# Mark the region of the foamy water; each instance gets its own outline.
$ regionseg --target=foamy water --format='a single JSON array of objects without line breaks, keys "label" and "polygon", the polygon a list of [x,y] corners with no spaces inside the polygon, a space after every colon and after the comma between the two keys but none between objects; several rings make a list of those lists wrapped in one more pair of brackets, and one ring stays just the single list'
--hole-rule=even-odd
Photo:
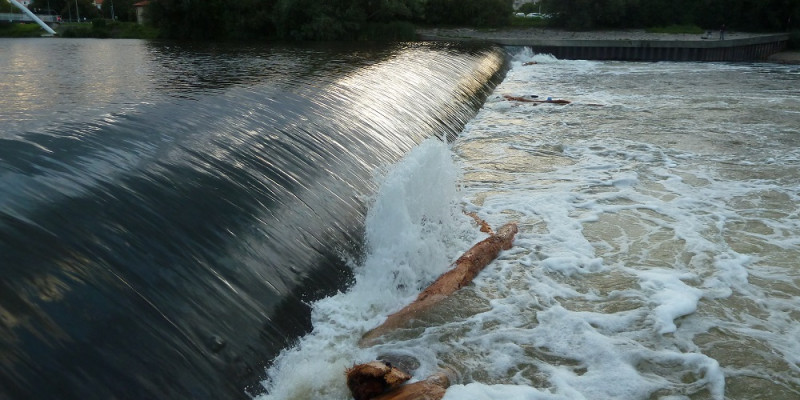
[{"label": "foamy water", "polygon": [[[453,145],[428,140],[391,170],[377,174],[382,187],[370,210],[367,223],[368,254],[353,264],[356,280],[349,290],[313,304],[314,331],[281,354],[268,372],[265,399],[348,399],[343,370],[352,364],[384,357],[405,362],[417,380],[446,367],[458,375],[445,399],[795,399],[800,397],[800,190],[800,100],[796,95],[800,74],[796,67],[756,64],[642,63],[563,61],[523,51],[516,55],[510,73]],[[468,286],[403,330],[386,335],[379,344],[362,350],[356,343],[362,334],[410,301],[468,247],[485,237],[462,211],[473,211],[495,227],[516,220],[521,227],[513,248],[504,252]],[[504,100],[502,94],[570,99],[570,105],[520,103]]]}]

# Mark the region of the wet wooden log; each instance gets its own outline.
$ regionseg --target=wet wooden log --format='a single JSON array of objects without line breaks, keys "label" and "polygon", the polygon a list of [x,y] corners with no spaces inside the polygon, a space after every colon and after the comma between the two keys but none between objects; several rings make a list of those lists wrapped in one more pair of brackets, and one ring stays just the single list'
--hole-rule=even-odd
[{"label": "wet wooden log", "polygon": [[373,399],[374,400],[439,400],[443,398],[447,389],[450,385],[450,380],[446,373],[440,372],[427,378],[426,380],[400,386]]},{"label": "wet wooden log", "polygon": [[397,387],[410,379],[410,375],[386,362],[380,361],[374,361],[368,363],[356,365],[346,371],[347,381],[347,385],[351,392],[355,400],[367,400],[372,399],[388,391]]},{"label": "wet wooden log", "polygon": [[493,235],[494,233],[491,227],[486,221],[482,219],[474,212],[465,212],[465,214],[473,218],[480,228],[480,231],[488,234]]},{"label": "wet wooden log", "polygon": [[513,101],[532,103],[538,104],[547,103],[563,105],[570,104],[571,102],[567,100],[558,99],[540,100],[525,98],[525,97],[506,95],[502,95],[506,100]]},{"label": "wet wooden log", "polygon": [[424,380],[410,384],[402,385],[411,377],[407,373],[383,361],[374,361],[369,363],[357,365],[347,370],[347,384],[355,400],[438,400],[442,398],[450,384],[450,378],[445,371],[441,371]]},{"label": "wet wooden log", "polygon": [[510,249],[518,229],[516,223],[509,223],[498,229],[496,233],[478,243],[456,260],[452,269],[443,274],[420,294],[415,301],[397,312],[392,314],[379,326],[366,333],[359,343],[362,347],[370,345],[379,337],[390,331],[404,326],[419,313],[429,309],[457,290],[469,284],[482,269],[498,256],[501,250]]}]

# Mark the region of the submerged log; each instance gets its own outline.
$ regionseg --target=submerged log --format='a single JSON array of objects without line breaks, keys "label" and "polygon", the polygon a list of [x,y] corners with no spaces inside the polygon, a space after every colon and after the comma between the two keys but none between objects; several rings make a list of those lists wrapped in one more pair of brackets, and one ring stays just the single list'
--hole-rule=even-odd
[{"label": "submerged log", "polygon": [[376,339],[391,330],[402,327],[417,314],[429,309],[457,290],[470,283],[482,269],[498,256],[501,250],[510,249],[518,229],[516,223],[510,223],[503,226],[494,234],[488,238],[478,243],[456,260],[452,269],[443,274],[420,294],[415,301],[397,312],[388,316],[386,320],[379,326],[368,332],[364,335],[359,343],[362,347],[372,344]]},{"label": "submerged log", "polygon": [[570,104],[571,102],[567,100],[556,99],[540,100],[531,99],[523,97],[507,95],[502,95],[506,100],[513,101],[533,103],[537,104],[548,103],[564,105],[566,104]]},{"label": "submerged log", "polygon": [[480,227],[480,231],[492,235],[494,234],[491,227],[486,221],[482,219],[474,212],[465,212],[465,214],[473,218]]}]

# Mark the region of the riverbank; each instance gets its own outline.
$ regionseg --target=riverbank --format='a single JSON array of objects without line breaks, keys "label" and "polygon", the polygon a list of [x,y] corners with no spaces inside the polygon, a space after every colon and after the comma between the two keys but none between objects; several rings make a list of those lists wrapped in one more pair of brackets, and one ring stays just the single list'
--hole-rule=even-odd
[{"label": "riverbank", "polygon": [[481,30],[469,28],[427,28],[416,30],[420,40],[445,41],[465,41],[486,42],[509,46],[524,46],[533,48],[540,52],[549,52],[560,58],[615,59],[645,61],[740,61],[763,60],[787,63],[800,63],[800,57],[795,51],[784,52],[780,42],[788,39],[788,35],[769,33],[725,32],[724,39],[720,39],[719,31],[711,31],[700,34],[692,33],[656,33],[643,30],[600,30],[579,32],[545,28],[526,28]]},{"label": "riverbank", "polygon": [[[158,30],[152,27],[138,24],[134,22],[122,22],[116,21],[114,22],[98,19],[91,22],[79,23],[68,23],[54,24],[52,27],[60,37],[79,38],[108,38],[131,39],[153,39],[158,37]],[[41,27],[34,23],[0,23],[0,37],[12,38],[29,37],[37,37],[50,36]]]},{"label": "riverbank", "polygon": [[36,24],[10,23],[4,22],[0,22],[0,37],[7,38],[37,37],[45,35],[46,33],[41,27]]}]

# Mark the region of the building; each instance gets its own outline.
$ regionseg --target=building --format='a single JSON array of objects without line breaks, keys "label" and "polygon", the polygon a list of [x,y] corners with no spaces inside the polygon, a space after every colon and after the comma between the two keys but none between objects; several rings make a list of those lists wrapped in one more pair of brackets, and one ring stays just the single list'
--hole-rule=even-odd
[{"label": "building", "polygon": [[146,9],[150,2],[149,0],[145,0],[132,4],[135,10],[136,16],[136,20],[138,24],[144,24],[147,20],[146,13]]}]

